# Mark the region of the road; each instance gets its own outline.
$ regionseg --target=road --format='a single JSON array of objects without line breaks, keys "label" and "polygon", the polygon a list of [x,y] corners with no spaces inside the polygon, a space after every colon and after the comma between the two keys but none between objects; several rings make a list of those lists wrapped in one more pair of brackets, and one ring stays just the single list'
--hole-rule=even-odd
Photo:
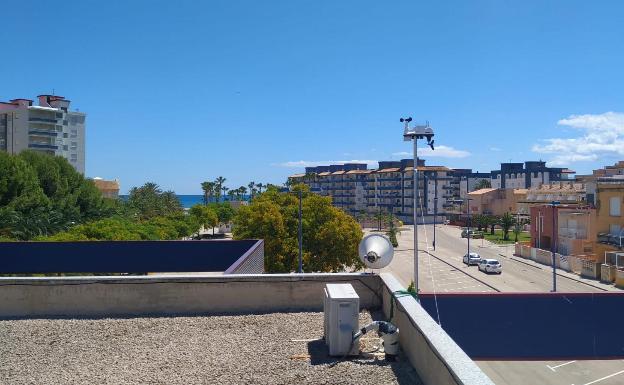
[{"label": "road", "polygon": [[[513,245],[501,246],[479,239],[471,239],[471,252],[477,252],[484,258],[496,258],[503,264],[503,273],[499,275],[486,274],[478,271],[477,267],[463,264],[462,259],[467,251],[467,240],[460,237],[461,229],[453,226],[437,225],[436,230],[436,250],[432,249],[433,225],[419,226],[419,280],[421,292],[549,292],[552,288],[552,270],[547,266],[542,265],[513,256]],[[413,226],[405,226],[398,236],[399,245],[395,250],[395,256],[391,264],[383,270],[391,272],[406,286],[413,280]],[[559,272],[557,279],[557,291],[568,292],[596,292],[608,290],[619,290],[610,285],[606,285],[592,280],[581,279],[573,274]]]},{"label": "road", "polygon": [[[552,288],[552,270],[547,266],[542,265],[513,256],[513,246],[499,246],[483,240],[471,240],[471,251],[479,253],[483,258],[496,258],[503,264],[503,273],[499,275],[489,275],[478,271],[477,267],[463,265],[462,258],[467,250],[467,240],[460,237],[461,229],[456,227],[440,225],[436,226],[436,250],[432,250],[433,225],[419,226],[419,281],[421,291],[442,293],[451,292],[549,292]],[[624,384],[624,360],[594,361],[578,361],[476,361],[477,365],[498,385],[524,385],[528,384],[559,385],[609,385]],[[398,236],[399,246],[395,250],[395,255],[391,264],[383,270],[393,273],[406,287],[413,279],[413,227],[407,225]],[[557,272],[557,291],[575,292],[619,291],[619,289],[592,280],[582,279],[576,275],[564,272]]]}]

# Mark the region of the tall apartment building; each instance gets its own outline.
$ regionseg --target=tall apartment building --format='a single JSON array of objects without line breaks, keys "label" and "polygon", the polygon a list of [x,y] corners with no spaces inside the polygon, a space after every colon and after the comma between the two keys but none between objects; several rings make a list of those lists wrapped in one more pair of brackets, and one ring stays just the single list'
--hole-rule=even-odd
[{"label": "tall apartment building", "polygon": [[[306,167],[305,174],[298,174],[290,177],[291,181],[305,183],[310,187],[311,191],[324,196],[330,196],[334,205],[343,209],[353,215],[363,212],[373,214],[381,211],[395,214],[402,221],[409,224],[413,224],[413,160],[409,159],[398,161],[380,161],[378,169],[368,169],[366,164],[349,164],[312,167]],[[439,221],[444,219],[444,209],[447,198],[451,199],[449,169],[441,166],[425,166],[424,160],[418,160],[419,192],[419,201],[416,215],[430,224],[436,214]]]},{"label": "tall apartment building", "polygon": [[69,110],[70,101],[61,96],[51,95],[38,95],[38,105],[33,105],[33,101],[29,99],[14,99],[7,102],[0,102],[0,151],[6,151],[12,154],[16,154],[24,150],[28,149],[65,157],[76,170],[84,175],[85,169],[85,113]]}]

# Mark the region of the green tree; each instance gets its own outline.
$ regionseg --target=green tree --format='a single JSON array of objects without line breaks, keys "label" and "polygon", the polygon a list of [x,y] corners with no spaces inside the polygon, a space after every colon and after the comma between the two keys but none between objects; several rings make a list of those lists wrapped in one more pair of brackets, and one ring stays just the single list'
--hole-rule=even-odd
[{"label": "green tree", "polygon": [[163,216],[179,214],[183,211],[182,207],[177,197],[174,192],[170,191],[163,192],[158,185],[152,182],[149,182],[140,187],[133,187],[130,191],[128,199],[128,205],[134,213],[137,218],[143,220],[153,218],[159,216]]},{"label": "green tree", "polygon": [[491,188],[491,181],[487,179],[481,179],[475,186],[475,190],[478,190],[486,188]]},{"label": "green tree", "polygon": [[397,238],[397,234],[401,233],[400,232],[397,228],[395,224],[395,216],[392,214],[388,214],[386,218],[387,222],[388,229],[386,232],[391,242],[394,247],[398,247],[399,246]]},{"label": "green tree", "polygon": [[509,236],[508,234],[509,230],[514,223],[515,221],[512,215],[508,212],[506,212],[500,219],[500,225],[502,229],[503,233],[503,240],[509,240]]},{"label": "green tree", "polygon": [[[362,266],[358,257],[358,244],[362,237],[361,229],[355,220],[343,211],[332,206],[330,198],[309,193],[309,187],[300,184],[293,187],[293,192],[302,192],[303,240],[303,262],[305,271],[337,272],[353,267],[358,268]],[[271,186],[263,194],[256,197],[250,205],[239,208],[234,218],[234,239],[256,238],[265,240],[265,268],[269,273],[296,271],[298,264],[298,215],[299,199],[297,194],[279,192],[277,188]]]},{"label": "green tree", "polygon": [[194,219],[197,224],[205,229],[212,228],[214,232],[214,228],[218,223],[218,218],[217,214],[214,209],[209,207],[197,204],[191,207],[189,211],[189,215]]}]

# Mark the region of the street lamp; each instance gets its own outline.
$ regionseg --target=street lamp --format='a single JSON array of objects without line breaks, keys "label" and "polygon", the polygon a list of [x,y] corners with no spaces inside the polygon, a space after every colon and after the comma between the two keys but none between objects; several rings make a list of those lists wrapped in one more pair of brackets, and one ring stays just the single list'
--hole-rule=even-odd
[{"label": "street lamp", "polygon": [[[303,273],[302,260],[302,189],[297,190],[299,202],[298,213],[298,244],[299,252],[298,269],[297,273]],[[290,193],[294,192],[291,187],[290,189],[283,189],[280,191]]]},{"label": "street lamp", "polygon": [[556,266],[555,251],[556,253],[555,244],[555,208],[561,203],[558,201],[552,201],[550,205],[551,205],[552,215],[552,230],[551,247],[552,259],[553,285],[552,292],[556,292]]},{"label": "street lamp", "polygon": [[418,296],[419,291],[418,274],[418,243],[417,220],[418,191],[417,148],[417,139],[426,139],[428,144],[433,151],[434,147],[434,142],[433,138],[434,134],[433,129],[428,124],[424,126],[420,125],[410,128],[408,124],[412,121],[412,117],[407,118],[401,118],[400,122],[405,123],[403,137],[405,141],[413,141],[413,214],[414,236],[414,280],[415,290]]}]

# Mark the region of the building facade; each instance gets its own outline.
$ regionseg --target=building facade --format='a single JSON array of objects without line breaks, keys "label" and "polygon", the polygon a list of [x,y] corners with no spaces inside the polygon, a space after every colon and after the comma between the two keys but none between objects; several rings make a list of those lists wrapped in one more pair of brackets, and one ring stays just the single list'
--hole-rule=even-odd
[{"label": "building facade", "polygon": [[120,185],[118,180],[105,180],[97,177],[92,179],[95,185],[102,194],[103,197],[116,199],[119,198]]},{"label": "building facade", "polygon": [[[304,174],[298,174],[290,177],[291,182],[308,184],[312,192],[325,196],[330,196],[334,205],[343,209],[354,216],[363,213],[374,214],[380,212],[392,213],[405,223],[413,224],[413,160],[409,159],[399,161],[380,161],[378,169],[368,169],[366,164],[350,164],[307,167]],[[444,220],[446,200],[452,198],[450,183],[449,169],[441,166],[425,166],[424,160],[419,160],[417,168],[418,174],[419,201],[417,205],[417,216],[426,223]]]},{"label": "building facade", "polygon": [[29,99],[14,99],[7,102],[0,102],[0,150],[15,154],[28,149],[42,152],[47,154],[65,157],[76,170],[84,175],[85,169],[85,124],[86,114],[69,110],[70,101],[61,96],[49,95],[38,95],[38,105],[33,105],[33,101]]}]

